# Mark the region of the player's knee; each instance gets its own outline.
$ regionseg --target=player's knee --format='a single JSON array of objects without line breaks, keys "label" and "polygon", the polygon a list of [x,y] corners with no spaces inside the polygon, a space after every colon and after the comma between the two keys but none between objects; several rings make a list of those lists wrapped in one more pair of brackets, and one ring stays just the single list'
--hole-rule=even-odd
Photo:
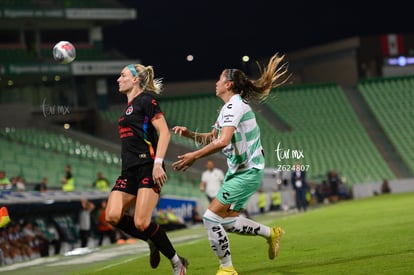
[{"label": "player's knee", "polygon": [[120,215],[116,213],[111,211],[107,211],[105,215],[105,218],[106,222],[112,225],[115,225],[119,223],[121,218],[121,216]]},{"label": "player's knee", "polygon": [[145,231],[148,227],[150,223],[149,221],[143,220],[135,220],[134,223],[136,228],[140,231]]}]

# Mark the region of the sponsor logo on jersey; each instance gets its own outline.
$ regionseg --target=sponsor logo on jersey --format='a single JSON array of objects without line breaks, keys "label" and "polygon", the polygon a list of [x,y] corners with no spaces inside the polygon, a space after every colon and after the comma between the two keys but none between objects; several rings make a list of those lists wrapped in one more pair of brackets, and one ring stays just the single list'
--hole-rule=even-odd
[{"label": "sponsor logo on jersey", "polygon": [[233,120],[233,118],[234,116],[230,114],[224,116],[224,121],[222,122],[227,123],[234,121]]},{"label": "sponsor logo on jersey", "polygon": [[129,127],[123,127],[119,126],[118,129],[120,138],[122,139],[123,138],[129,137],[134,135],[133,132],[133,130]]},{"label": "sponsor logo on jersey", "polygon": [[130,115],[133,111],[133,106],[129,106],[126,111],[125,113],[126,115]]}]

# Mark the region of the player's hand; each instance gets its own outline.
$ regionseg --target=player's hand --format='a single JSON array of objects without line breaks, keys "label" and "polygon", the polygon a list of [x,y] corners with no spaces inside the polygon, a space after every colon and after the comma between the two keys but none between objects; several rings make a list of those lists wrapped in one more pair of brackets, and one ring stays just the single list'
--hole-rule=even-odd
[{"label": "player's hand", "polygon": [[162,166],[163,165],[156,163],[158,164],[154,164],[153,171],[153,180],[155,184],[156,184],[161,188],[165,184],[167,180],[167,176]]},{"label": "player's hand", "polygon": [[176,158],[180,159],[172,164],[174,170],[182,171],[186,171],[189,167],[193,165],[193,164],[196,160],[193,153],[191,152],[192,153],[187,153]]},{"label": "player's hand", "polygon": [[188,131],[187,127],[183,126],[174,126],[172,129],[172,130],[174,133],[179,135],[180,136],[185,136],[185,135]]}]

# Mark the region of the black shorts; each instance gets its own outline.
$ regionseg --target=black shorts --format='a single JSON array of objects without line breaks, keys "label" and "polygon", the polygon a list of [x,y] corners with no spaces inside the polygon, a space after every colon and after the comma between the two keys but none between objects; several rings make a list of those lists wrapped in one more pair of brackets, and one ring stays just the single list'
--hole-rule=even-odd
[{"label": "black shorts", "polygon": [[159,194],[161,190],[158,185],[154,183],[152,173],[153,167],[153,163],[146,164],[132,167],[124,171],[122,171],[122,175],[118,177],[112,190],[124,192],[133,195],[137,197],[138,189],[143,188],[152,188],[155,192]]}]

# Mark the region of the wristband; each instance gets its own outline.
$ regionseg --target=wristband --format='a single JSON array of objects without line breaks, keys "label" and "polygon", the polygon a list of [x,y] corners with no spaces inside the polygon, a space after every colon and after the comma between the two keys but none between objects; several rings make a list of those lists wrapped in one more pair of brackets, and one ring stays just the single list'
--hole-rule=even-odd
[{"label": "wristband", "polygon": [[156,163],[161,164],[163,163],[163,158],[156,157],[154,161],[155,165]]}]

